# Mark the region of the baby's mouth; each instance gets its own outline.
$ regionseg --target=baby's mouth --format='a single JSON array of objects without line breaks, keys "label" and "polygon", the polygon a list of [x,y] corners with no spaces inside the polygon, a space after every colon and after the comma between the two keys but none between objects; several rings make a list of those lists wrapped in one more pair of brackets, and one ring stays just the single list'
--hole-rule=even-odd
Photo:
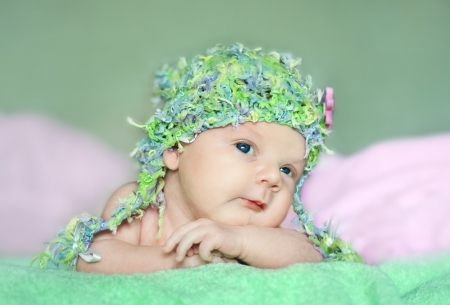
[{"label": "baby's mouth", "polygon": [[245,206],[251,209],[256,211],[260,211],[264,210],[267,205],[267,204],[264,203],[260,201],[243,198],[241,198],[243,201]]}]

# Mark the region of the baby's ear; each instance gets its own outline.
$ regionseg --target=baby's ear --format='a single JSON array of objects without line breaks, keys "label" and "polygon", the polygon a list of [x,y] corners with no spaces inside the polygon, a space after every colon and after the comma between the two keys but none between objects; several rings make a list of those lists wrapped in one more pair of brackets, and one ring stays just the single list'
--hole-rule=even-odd
[{"label": "baby's ear", "polygon": [[163,160],[167,168],[171,170],[177,170],[179,167],[179,156],[180,152],[177,149],[173,148],[175,149],[171,149],[164,151],[163,156]]}]

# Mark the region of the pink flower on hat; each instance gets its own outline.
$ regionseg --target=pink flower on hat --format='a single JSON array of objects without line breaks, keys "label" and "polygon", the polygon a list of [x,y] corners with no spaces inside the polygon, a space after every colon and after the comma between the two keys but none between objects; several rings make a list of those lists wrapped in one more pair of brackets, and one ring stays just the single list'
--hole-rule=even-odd
[{"label": "pink flower on hat", "polygon": [[332,122],[332,118],[334,106],[334,99],[333,92],[334,92],[333,88],[329,87],[327,87],[325,91],[325,103],[324,107],[325,117],[325,125],[327,129],[331,129]]}]

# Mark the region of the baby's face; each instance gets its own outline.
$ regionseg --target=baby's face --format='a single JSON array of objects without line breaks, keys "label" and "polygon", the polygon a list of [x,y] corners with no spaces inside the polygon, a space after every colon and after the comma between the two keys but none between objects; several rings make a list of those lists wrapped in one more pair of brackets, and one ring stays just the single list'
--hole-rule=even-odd
[{"label": "baby's face", "polygon": [[305,141],[301,134],[290,127],[273,123],[260,122],[256,123],[247,122],[234,129],[230,126],[208,130],[200,134],[194,142],[185,146],[185,151],[179,155],[179,193],[177,197],[191,214],[194,219],[202,218],[208,218],[218,222],[234,225],[243,225],[250,224],[269,227],[278,227],[284,219],[293,200],[293,195],[298,181],[302,174],[305,163]]}]

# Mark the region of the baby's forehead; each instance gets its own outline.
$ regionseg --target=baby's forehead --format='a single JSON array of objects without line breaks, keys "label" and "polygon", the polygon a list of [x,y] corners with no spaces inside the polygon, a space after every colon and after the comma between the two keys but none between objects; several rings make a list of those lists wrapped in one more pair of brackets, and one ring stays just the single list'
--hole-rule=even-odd
[{"label": "baby's forehead", "polygon": [[235,125],[237,126],[227,125],[224,129],[231,131],[229,132],[240,133],[238,132],[245,133],[243,132],[253,133],[258,136],[262,137],[267,134],[271,132],[273,133],[277,133],[281,135],[297,135],[303,138],[302,134],[293,128],[287,125],[275,122],[269,122],[262,121],[258,122],[245,122],[241,124]]}]

